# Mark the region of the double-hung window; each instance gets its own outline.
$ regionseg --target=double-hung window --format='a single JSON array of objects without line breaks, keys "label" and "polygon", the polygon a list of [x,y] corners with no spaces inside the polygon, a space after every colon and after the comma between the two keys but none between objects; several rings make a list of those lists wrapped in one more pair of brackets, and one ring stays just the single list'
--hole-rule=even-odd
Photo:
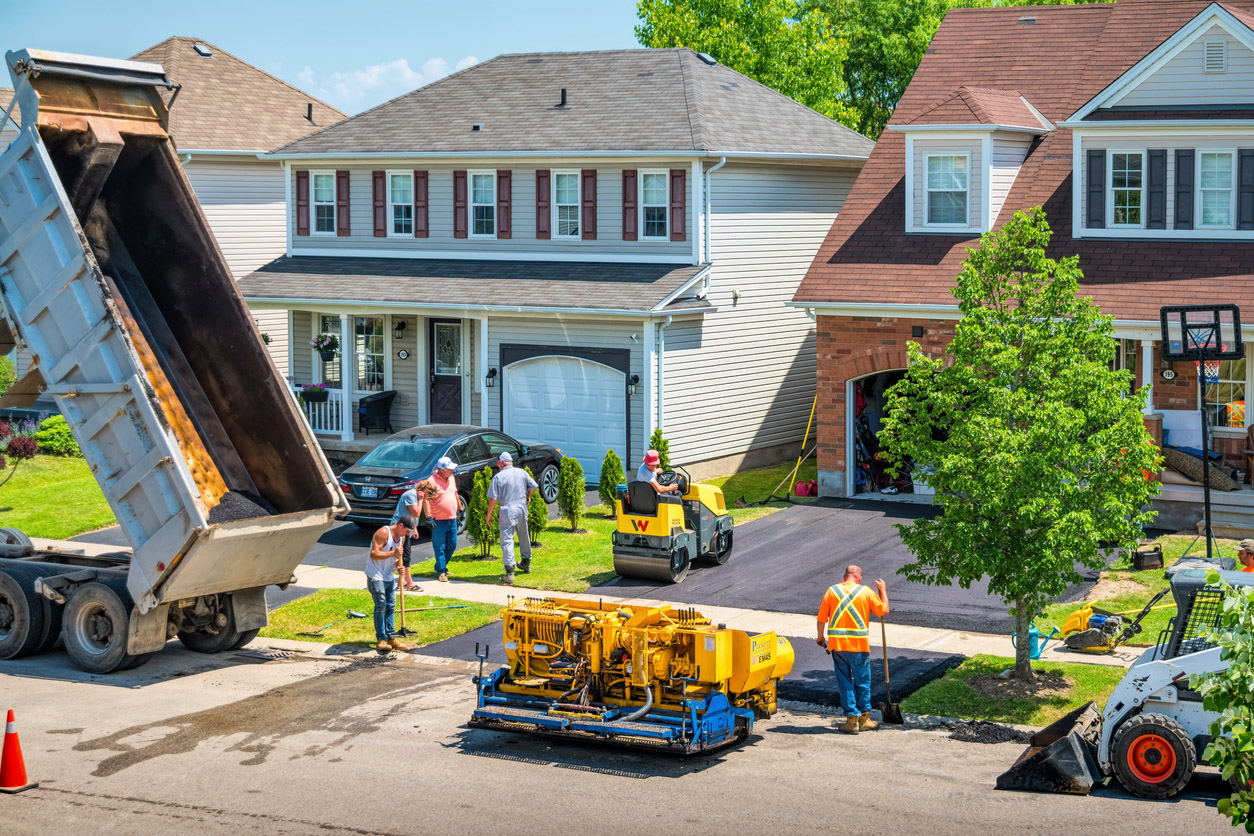
[{"label": "double-hung window", "polygon": [[1112,227],[1144,227],[1145,182],[1144,173],[1144,153],[1139,151],[1115,152],[1110,154],[1111,211]]},{"label": "double-hung window", "polygon": [[1198,179],[1200,198],[1200,226],[1214,228],[1233,228],[1234,156],[1232,152],[1224,151],[1215,152],[1201,151],[1197,153],[1198,163]]},{"label": "double-hung window", "polygon": [[926,156],[926,224],[942,226],[968,226],[968,156],[964,154],[934,154]]},{"label": "double-hung window", "polygon": [[496,236],[496,172],[470,173],[471,207],[472,211],[471,232],[472,236]]},{"label": "double-hung window", "polygon": [[1217,378],[1214,383],[1205,383],[1203,390],[1204,403],[1211,425],[1215,427],[1229,427],[1242,429],[1246,426],[1245,415],[1246,359],[1220,360]]},{"label": "double-hung window", "polygon": [[397,236],[411,236],[414,231],[413,175],[409,173],[388,173],[389,234]]},{"label": "double-hung window", "polygon": [[313,232],[334,234],[336,230],[336,178],[334,172],[313,172],[311,176],[312,184],[312,198],[314,222]]},{"label": "double-hung window", "polygon": [[576,172],[558,172],[553,173],[553,197],[555,238],[577,239],[581,236],[580,223],[580,174]]},{"label": "double-hung window", "polygon": [[667,239],[669,234],[668,227],[669,197],[668,172],[645,172],[641,173],[641,187],[642,237],[646,239]]},{"label": "double-hung window", "polygon": [[360,392],[376,392],[385,390],[385,373],[386,353],[384,323],[384,317],[355,316],[353,320],[354,332],[354,357],[356,365],[356,390]]}]

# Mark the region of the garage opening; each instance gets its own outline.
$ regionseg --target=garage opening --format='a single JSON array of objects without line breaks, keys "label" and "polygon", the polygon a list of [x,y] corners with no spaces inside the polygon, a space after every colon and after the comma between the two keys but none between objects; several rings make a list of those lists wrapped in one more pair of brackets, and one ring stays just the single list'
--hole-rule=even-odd
[{"label": "garage opening", "polygon": [[910,495],[931,495],[931,491],[921,478],[924,474],[908,460],[903,471],[894,478],[887,472],[888,463],[878,457],[880,449],[878,438],[886,411],[886,391],[906,375],[904,368],[877,373],[850,382],[852,408],[849,412],[847,432],[850,467],[849,495],[877,495],[883,497]]}]

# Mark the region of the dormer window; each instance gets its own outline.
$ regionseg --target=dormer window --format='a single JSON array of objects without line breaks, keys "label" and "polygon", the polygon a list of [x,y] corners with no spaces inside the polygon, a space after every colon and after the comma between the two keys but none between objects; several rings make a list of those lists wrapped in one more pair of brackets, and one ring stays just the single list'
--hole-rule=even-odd
[{"label": "dormer window", "polygon": [[1144,227],[1144,217],[1143,210],[1145,202],[1144,175],[1144,153],[1139,151],[1131,152],[1114,152],[1109,155],[1111,188],[1110,193],[1112,227]]},{"label": "dormer window", "polygon": [[1198,152],[1198,178],[1200,197],[1200,227],[1221,228],[1232,228],[1234,177],[1233,152],[1208,152]]},{"label": "dormer window", "polygon": [[968,156],[964,154],[928,154],[926,158],[926,222],[928,226],[967,226],[968,192]]}]

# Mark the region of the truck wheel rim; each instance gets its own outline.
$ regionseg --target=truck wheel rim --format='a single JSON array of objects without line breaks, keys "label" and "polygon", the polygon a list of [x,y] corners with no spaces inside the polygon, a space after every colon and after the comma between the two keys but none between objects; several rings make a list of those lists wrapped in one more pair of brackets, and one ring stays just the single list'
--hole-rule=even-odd
[{"label": "truck wheel rim", "polygon": [[81,647],[88,652],[97,655],[103,654],[109,649],[113,636],[113,624],[104,607],[96,604],[92,604],[81,608],[78,612],[75,621],[75,631],[80,640]]},{"label": "truck wheel rim", "polygon": [[1140,781],[1153,784],[1163,782],[1175,771],[1176,759],[1174,749],[1166,739],[1156,734],[1144,734],[1134,740],[1128,752],[1127,761],[1132,772]]},{"label": "truck wheel rim", "polygon": [[0,596],[0,640],[7,639],[13,628],[15,620],[15,610],[11,602],[5,596]]}]

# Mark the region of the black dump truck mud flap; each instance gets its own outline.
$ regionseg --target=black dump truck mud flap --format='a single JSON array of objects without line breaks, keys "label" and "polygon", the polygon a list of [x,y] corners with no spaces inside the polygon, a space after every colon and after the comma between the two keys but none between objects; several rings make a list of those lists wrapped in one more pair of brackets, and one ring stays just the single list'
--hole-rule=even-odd
[{"label": "black dump truck mud flap", "polygon": [[1001,789],[1086,795],[1102,778],[1096,759],[1096,751],[1102,719],[1095,703],[1091,702],[1070,713],[1031,737],[1029,747],[1008,770],[997,778],[996,787]]}]

